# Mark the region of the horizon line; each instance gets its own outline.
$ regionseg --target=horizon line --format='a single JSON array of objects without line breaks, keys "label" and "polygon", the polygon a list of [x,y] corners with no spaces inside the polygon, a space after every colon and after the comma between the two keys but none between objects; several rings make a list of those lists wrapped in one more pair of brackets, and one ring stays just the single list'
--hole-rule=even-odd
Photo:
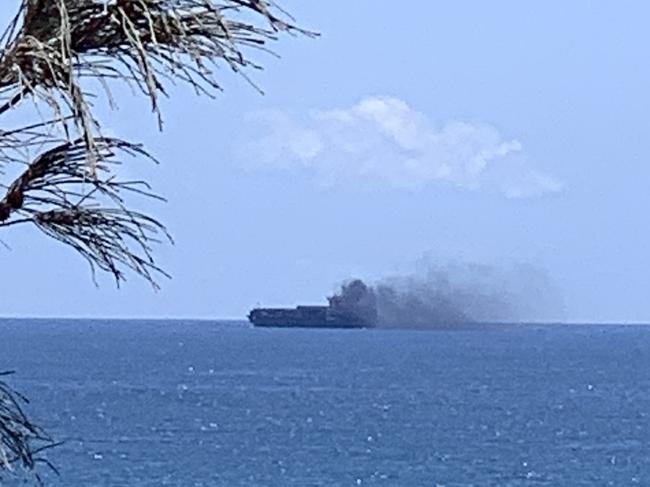
[{"label": "horizon line", "polygon": [[[0,315],[0,321],[11,320],[38,321],[48,320],[71,321],[181,321],[206,322],[248,322],[247,317],[212,317],[172,316],[168,317],[152,316],[36,316]],[[567,325],[577,326],[584,325],[607,326],[643,326],[650,325],[650,320],[630,320],[614,321],[564,320],[558,321],[552,320],[522,320],[518,321],[479,321],[467,323],[473,325],[546,325],[550,326],[554,325],[558,326]]]}]

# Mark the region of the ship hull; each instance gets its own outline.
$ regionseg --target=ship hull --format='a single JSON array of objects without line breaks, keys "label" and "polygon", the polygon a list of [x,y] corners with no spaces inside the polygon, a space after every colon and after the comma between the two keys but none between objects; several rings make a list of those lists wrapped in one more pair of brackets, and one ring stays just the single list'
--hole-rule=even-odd
[{"label": "ship hull", "polygon": [[355,280],[343,285],[340,293],[328,298],[329,306],[309,306],[303,305],[292,308],[255,308],[248,315],[249,320],[255,327],[290,328],[324,328],[345,329],[372,328],[377,322],[376,300],[373,291],[360,280]]},{"label": "ship hull", "polygon": [[366,328],[365,326],[361,325],[342,323],[316,322],[298,322],[300,323],[282,322],[254,321],[256,322],[252,322],[253,326],[263,328],[300,328],[323,329],[359,329]]},{"label": "ship hull", "polygon": [[248,316],[249,320],[255,327],[274,328],[312,328],[351,329],[368,328],[367,324],[349,317],[332,316],[328,307],[307,306],[304,306],[293,309],[278,309],[260,308],[252,310]]}]

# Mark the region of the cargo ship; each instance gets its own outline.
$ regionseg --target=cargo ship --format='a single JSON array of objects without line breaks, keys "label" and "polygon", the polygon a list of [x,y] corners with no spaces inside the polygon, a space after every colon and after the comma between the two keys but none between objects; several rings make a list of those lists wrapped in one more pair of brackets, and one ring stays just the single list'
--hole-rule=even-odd
[{"label": "cargo ship", "polygon": [[377,315],[376,298],[373,290],[360,280],[353,280],[343,285],[338,294],[328,298],[328,306],[315,306],[301,305],[294,308],[256,308],[250,311],[247,318],[255,327],[308,328],[337,328],[341,329],[364,328],[376,327]]}]

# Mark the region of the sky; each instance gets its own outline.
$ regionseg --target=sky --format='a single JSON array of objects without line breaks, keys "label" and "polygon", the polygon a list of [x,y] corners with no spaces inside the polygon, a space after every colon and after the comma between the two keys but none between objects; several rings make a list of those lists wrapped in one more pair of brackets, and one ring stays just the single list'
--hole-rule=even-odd
[{"label": "sky", "polygon": [[140,206],[166,223],[176,244],[155,249],[159,263],[173,276],[156,292],[133,275],[119,290],[105,275],[94,286],[86,263],[71,250],[29,228],[6,229],[0,237],[9,249],[0,248],[4,279],[0,280],[0,316],[243,318],[252,306],[318,303],[344,279],[355,276],[374,282],[388,276],[410,274],[422,262],[483,264],[499,270],[525,264],[543,272],[562,296],[563,309],[543,318],[572,321],[650,322],[649,190],[650,172],[650,32],[647,28],[650,4],[642,1],[607,2],[429,1],[378,2],[373,0],[307,2],[284,0],[282,4],[304,26],[321,32],[320,39],[283,37],[275,47],[281,58],[255,53],[265,70],[249,73],[264,95],[224,68],[220,74],[225,90],[216,99],[200,98],[180,85],[163,104],[165,124],[161,134],[145,101],[120,92],[117,111],[103,113],[105,124],[114,134],[145,143],[162,162],[157,166],[135,160],[123,169],[125,174],[148,178],[168,203],[145,202]]}]

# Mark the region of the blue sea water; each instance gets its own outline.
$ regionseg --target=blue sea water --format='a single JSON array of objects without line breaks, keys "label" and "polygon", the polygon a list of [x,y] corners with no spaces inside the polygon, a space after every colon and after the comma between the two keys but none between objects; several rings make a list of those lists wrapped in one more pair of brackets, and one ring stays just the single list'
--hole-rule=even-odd
[{"label": "blue sea water", "polygon": [[507,326],[461,331],[356,330],[352,331],[251,329],[246,324],[181,321],[108,321],[0,320],[0,369],[16,369],[11,383],[33,399],[28,411],[65,445],[49,453],[50,460],[60,468],[60,477],[46,475],[49,486],[101,486],[302,486],[605,486],[650,485],[650,326]]}]

